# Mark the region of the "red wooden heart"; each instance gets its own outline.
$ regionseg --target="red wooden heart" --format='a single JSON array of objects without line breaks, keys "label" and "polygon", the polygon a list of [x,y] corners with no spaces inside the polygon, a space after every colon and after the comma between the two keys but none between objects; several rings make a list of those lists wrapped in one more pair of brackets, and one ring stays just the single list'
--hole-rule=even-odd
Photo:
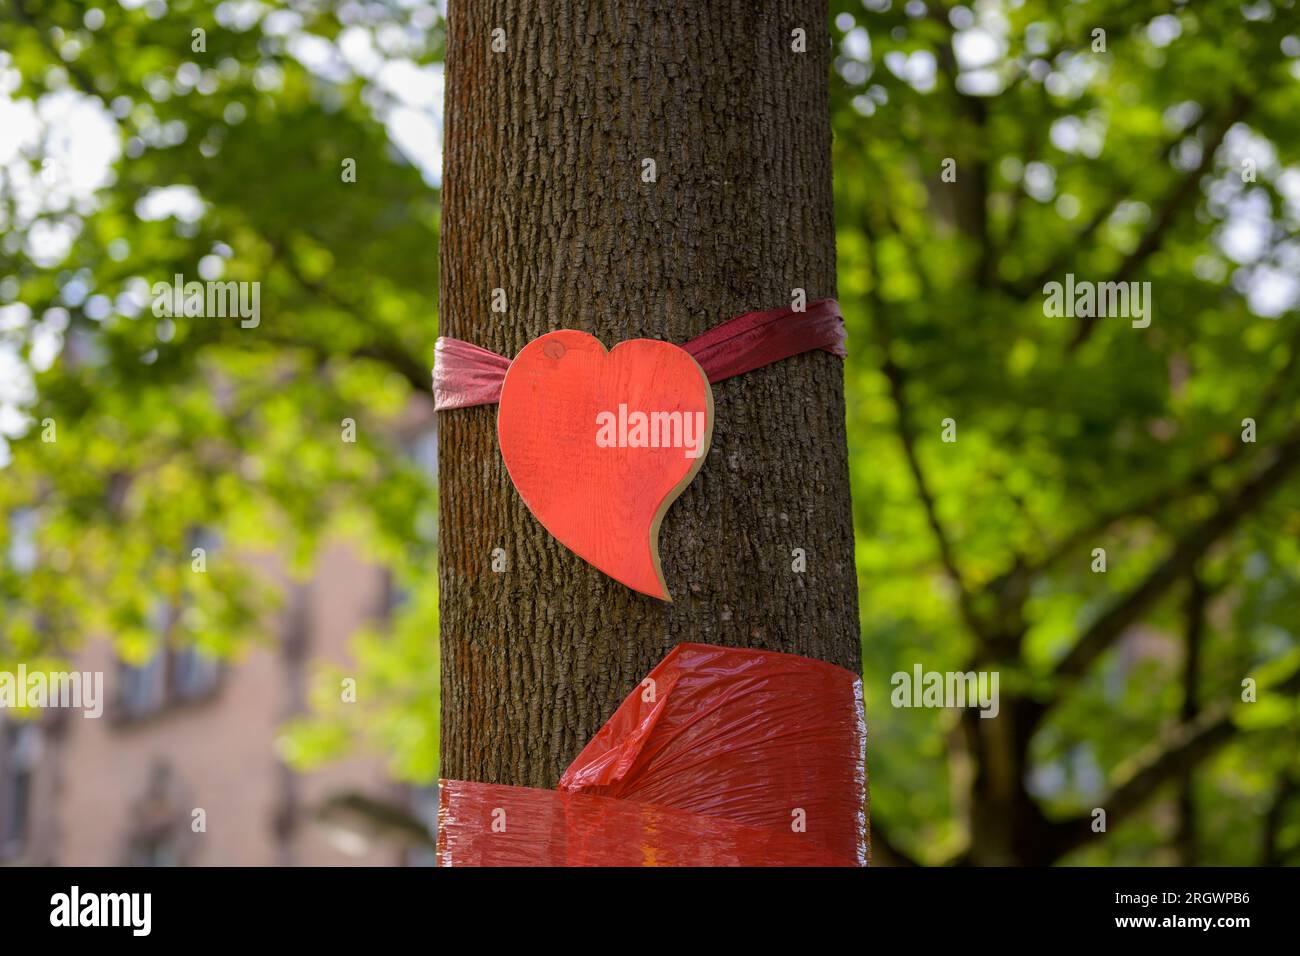
[{"label": "red wooden heart", "polygon": [[514,485],[528,508],[556,539],[604,573],[644,594],[671,601],[660,567],[657,539],[661,517],[701,467],[712,435],[713,405],[709,381],[695,359],[680,347],[666,342],[642,339],[621,342],[608,352],[596,338],[580,331],[560,330],[536,338],[516,356],[505,376],[499,404],[498,435],[502,456]]}]

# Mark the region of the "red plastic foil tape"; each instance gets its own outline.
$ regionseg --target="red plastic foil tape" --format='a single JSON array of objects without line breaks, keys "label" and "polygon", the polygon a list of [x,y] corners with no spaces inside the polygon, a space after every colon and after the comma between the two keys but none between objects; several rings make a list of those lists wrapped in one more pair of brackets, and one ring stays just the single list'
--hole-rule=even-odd
[{"label": "red plastic foil tape", "polygon": [[866,861],[865,728],[860,679],[839,667],[794,655],[684,643],[673,650],[623,703],[562,776],[557,791],[449,781],[441,782],[438,859],[440,865],[583,866],[695,865],[864,865]]}]

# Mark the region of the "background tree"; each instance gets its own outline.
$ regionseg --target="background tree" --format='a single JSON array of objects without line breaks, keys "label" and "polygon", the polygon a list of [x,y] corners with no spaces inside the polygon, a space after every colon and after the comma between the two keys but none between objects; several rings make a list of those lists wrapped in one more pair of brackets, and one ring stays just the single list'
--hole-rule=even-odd
[{"label": "background tree", "polygon": [[[1295,5],[1092,3],[1066,6],[1025,2],[1014,6],[914,4],[835,4],[842,37],[834,92],[842,299],[854,317],[849,434],[854,448],[872,448],[871,467],[853,467],[868,714],[874,719],[873,800],[877,856],[902,861],[1004,863],[1088,862],[1252,862],[1289,857],[1300,835],[1289,789],[1269,781],[1293,779],[1297,757],[1295,689],[1300,449],[1297,410],[1297,135],[1289,116],[1299,100]],[[888,676],[919,661],[932,670],[992,668],[1001,673],[1001,715],[891,709]],[[1085,281],[1151,281],[1154,319],[1144,331],[1124,319],[1048,318],[1043,286],[1070,273]],[[1255,704],[1241,704],[1243,679],[1269,684]],[[1244,418],[1260,423],[1257,442],[1242,442]],[[941,441],[940,421],[956,420],[957,442]],[[1093,809],[1107,810],[1106,833],[1092,832]],[[1106,573],[1094,573],[1094,548],[1107,551]]]},{"label": "background tree", "polygon": [[[833,3],[830,100],[839,294],[851,330],[845,387],[877,862],[1295,863],[1300,846],[1295,688],[1300,591],[1296,239],[1300,216],[1300,27],[1293,2]],[[294,759],[308,765],[357,746],[380,747],[408,780],[436,777],[438,692],[433,488],[402,452],[399,410],[427,400],[439,204],[437,150],[410,135],[438,94],[444,25],[430,5],[138,3],[0,1],[0,436],[0,667],[67,654],[90,635],[111,638],[128,657],[148,650],[147,607],[161,593],[188,601],[181,637],[238,656],[279,589],[233,560],[188,574],[191,528],[220,529],[225,553],[285,548],[306,572],[323,539],[343,533],[390,566],[412,600],[358,637],[359,679],[381,689],[359,709],[328,708],[290,728]],[[549,233],[485,236],[508,257],[474,264],[464,287],[466,327],[444,329],[499,349],[571,319],[579,298],[606,341],[657,330],[674,339],[795,286],[772,262],[815,273],[808,290],[829,287],[819,249],[792,249],[784,232],[692,248],[673,239],[792,200],[784,191],[734,210],[709,203],[741,187],[695,179],[704,165],[745,169],[751,144],[723,139],[663,100],[688,80],[654,72],[716,43],[689,16],[647,20],[645,65],[620,24],[561,18],[502,24],[555,126],[542,131],[508,112],[482,134],[550,145],[570,135],[557,104],[596,93],[560,87],[541,49],[597,50],[603,30],[627,60],[591,74],[621,115],[680,119],[576,142],[577,155],[633,161],[628,178],[595,185],[606,206],[576,208],[608,232],[581,249],[537,195],[569,195],[580,160],[557,151],[514,211],[484,200],[482,224],[547,226]],[[195,273],[213,255],[225,276],[262,282],[262,326],[156,319],[146,284]],[[914,667],[998,669],[1003,702],[997,720],[890,706],[891,674]],[[1042,287],[1065,277],[1152,281],[1152,326],[1046,317]],[[705,98],[749,122],[790,78],[757,69],[756,33],[709,68]],[[665,545],[684,534],[733,465],[711,459],[669,516]],[[488,326],[483,287],[506,286],[527,262],[574,279],[552,287],[527,271],[503,321]],[[662,216],[661,258],[580,265],[576,255],[646,242],[640,228]],[[764,431],[742,410],[781,406],[748,394],[717,417],[747,453]],[[635,134],[668,157],[654,192],[640,184]],[[593,601],[607,584],[564,556],[554,569]],[[40,562],[31,570],[8,550],[35,513]],[[472,412],[461,416],[465,453],[493,463]],[[585,722],[620,691],[586,682]],[[743,624],[738,606],[709,609],[724,640]],[[829,211],[809,200],[789,233],[829,222]],[[541,550],[511,552],[512,575],[531,572]],[[483,493],[516,508],[501,471]],[[748,534],[769,535],[772,523],[720,516]],[[539,781],[564,761],[557,751],[533,764]],[[357,419],[358,443],[339,443],[341,418]],[[468,555],[488,569],[480,544],[443,540]],[[683,185],[704,202],[676,219]],[[757,156],[785,154],[764,126]],[[618,660],[618,679],[639,678],[642,661]],[[645,87],[613,83],[620,70],[645,74]],[[490,519],[511,530],[528,517],[508,510]],[[764,375],[818,374],[809,360]],[[1257,703],[1240,702],[1245,678],[1258,681]],[[957,442],[940,441],[941,420],[957,421]],[[358,159],[355,184],[339,176],[346,157]],[[43,420],[57,423],[58,442],[40,442]],[[775,379],[744,377],[739,389],[770,388]],[[1107,572],[1093,573],[1093,549],[1106,548]],[[1108,810],[1105,834],[1089,827],[1097,807]],[[1242,442],[1242,419],[1256,420],[1257,441]],[[206,53],[192,50],[193,29],[206,29]],[[576,718],[561,746],[585,740]],[[809,61],[824,55],[809,24]]]}]

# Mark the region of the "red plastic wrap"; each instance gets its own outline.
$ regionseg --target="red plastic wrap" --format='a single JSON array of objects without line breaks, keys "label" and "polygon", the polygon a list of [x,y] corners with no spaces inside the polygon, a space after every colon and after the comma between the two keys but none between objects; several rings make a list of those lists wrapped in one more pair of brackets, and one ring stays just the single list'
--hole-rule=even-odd
[{"label": "red plastic wrap", "polygon": [[[559,792],[444,781],[440,809],[439,860],[442,865],[860,865],[866,863],[865,728],[860,679],[847,671],[823,662],[776,652],[684,644],[675,648],[626,699],[561,777]],[[493,810],[504,811],[505,830],[493,831]]]},{"label": "red plastic wrap", "polygon": [[722,819],[613,798],[566,794],[550,790],[444,780],[440,790],[438,866],[831,866],[852,864],[793,832],[747,827]]}]

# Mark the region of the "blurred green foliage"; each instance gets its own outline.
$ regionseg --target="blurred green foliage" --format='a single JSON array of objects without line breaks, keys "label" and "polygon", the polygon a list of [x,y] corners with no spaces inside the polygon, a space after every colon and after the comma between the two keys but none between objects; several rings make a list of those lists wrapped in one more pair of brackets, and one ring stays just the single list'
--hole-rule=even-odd
[{"label": "blurred green foliage", "polygon": [[[833,106],[841,297],[850,326],[848,395],[876,835],[924,862],[1053,860],[1057,830],[1029,825],[1037,807],[1053,821],[1109,807],[1144,746],[1180,725],[1187,688],[1188,590],[1194,576],[1210,592],[1192,697],[1197,715],[1239,700],[1242,680],[1296,648],[1300,615],[1300,491],[1294,461],[1300,382],[1295,278],[1300,272],[1300,60],[1300,24],[1292,3],[1023,3],[947,8],[932,4],[833,3],[839,43]],[[1084,838],[1073,862],[1253,862],[1297,856],[1300,810],[1292,798],[1299,754],[1294,696],[1261,691],[1259,703],[1238,708],[1208,746],[1152,748],[1153,789],[1138,812],[1110,813],[1109,837]],[[948,712],[891,708],[889,675],[919,662],[934,670],[999,669],[1008,737]],[[1150,280],[1154,307],[1149,329],[1112,317],[1092,324],[1045,316],[1043,286],[1073,273],[1080,280]],[[1129,611],[1123,630],[1076,680],[1063,680],[1057,664],[1110,608]],[[1241,488],[1280,451],[1286,464],[1273,487],[1232,507]],[[1267,706],[1273,718],[1251,735],[1236,730]],[[1257,444],[1241,442],[1243,418],[1258,421]],[[1092,573],[1092,548],[1107,549],[1107,573]],[[943,419],[956,421],[958,441],[940,441]],[[1242,181],[1245,159],[1255,161],[1255,182]],[[1176,557],[1177,574],[1152,575]],[[1260,239],[1244,251],[1241,230]],[[1179,799],[1193,790],[1186,818]],[[918,474],[933,504],[918,495]]]},{"label": "blurred green foliage", "polygon": [[[953,4],[834,0],[832,98],[840,286],[852,346],[846,376],[876,853],[881,862],[1256,863],[1300,860],[1300,719],[1295,694],[1300,613],[1300,339],[1296,304],[1300,267],[1300,24],[1293,0],[1179,3],[1110,0]],[[207,576],[187,573],[195,529],[218,531],[224,556],[279,549],[306,575],[326,538],[341,534],[391,569],[408,599],[354,640],[361,703],[338,705],[339,670],[322,670],[311,717],[291,726],[284,748],[295,765],[310,766],[360,747],[379,748],[405,780],[431,781],[438,749],[433,485],[403,450],[403,413],[426,398],[434,337],[438,196],[428,156],[423,174],[396,145],[402,71],[441,60],[441,24],[423,3],[129,3],[0,1],[0,95],[34,104],[59,96],[96,100],[115,117],[110,175],[86,200],[48,195],[38,214],[24,208],[57,151],[58,124],[18,149],[0,177],[0,341],[33,375],[28,399],[10,363],[1,397],[27,419],[0,418],[12,460],[0,472],[0,516],[36,508],[39,564],[0,566],[0,663],[73,651],[84,635],[107,635],[130,657],[149,650],[148,606],[161,595],[187,607],[180,638],[235,657],[261,639],[278,591],[246,562],[211,560]],[[215,256],[226,279],[260,280],[262,322],[157,319],[140,299],[139,284],[193,276]],[[890,706],[892,673],[996,668],[1003,692],[1000,718]],[[1046,317],[1043,285],[1076,278],[1152,282],[1152,325]],[[160,186],[192,186],[203,214],[141,218]],[[53,228],[76,235],[55,263],[33,241]],[[357,420],[357,443],[339,444],[342,419]],[[1258,681],[1258,702],[1241,703],[1244,678]],[[1095,807],[1108,809],[1107,833],[1089,827]],[[1241,442],[1244,418],[1256,420],[1257,442]],[[1106,549],[1106,573],[1094,573],[1093,548]],[[356,159],[356,183],[341,181],[346,158]],[[57,426],[57,443],[40,441],[45,419]],[[957,442],[941,441],[943,420],[955,421]],[[207,50],[194,52],[191,30],[202,27]]]},{"label": "blurred green foliage", "polygon": [[[313,73],[289,49],[299,33],[337,40],[342,26],[334,11],[293,15],[256,4],[101,4],[17,0],[0,7],[0,66],[13,78],[12,100],[91,96],[115,115],[118,159],[91,203],[60,203],[58,178],[76,171],[55,166],[48,212],[24,222],[21,196],[41,192],[57,124],[19,154],[33,178],[0,180],[2,306],[18,304],[0,334],[33,367],[37,396],[0,481],[0,515],[38,508],[40,563],[32,570],[0,569],[0,665],[50,647],[70,651],[88,635],[109,635],[128,658],[140,659],[159,639],[148,612],[158,598],[187,605],[178,638],[236,658],[255,643],[276,640],[272,612],[283,604],[277,587],[244,557],[271,549],[288,555],[296,575],[308,575],[324,540],[344,534],[416,597],[403,604],[382,641],[369,631],[354,642],[361,691],[356,706],[334,706],[290,735],[285,752],[303,766],[363,743],[382,749],[405,779],[433,779],[437,752],[435,494],[430,477],[405,451],[403,425],[412,397],[426,393],[436,333],[437,193],[390,140],[382,117],[403,106],[377,76]],[[203,261],[220,260],[220,279],[260,281],[260,325],[243,329],[237,319],[158,319],[151,310],[153,283],[199,279]],[[440,56],[441,33],[427,29],[431,9],[379,6],[353,24],[373,40],[377,61],[424,66]],[[76,238],[56,266],[35,260],[28,238],[50,221],[74,223]],[[179,186],[197,191],[203,214],[141,218],[156,189]],[[198,528],[219,533],[220,551],[202,575],[190,573],[191,541]],[[41,338],[57,340],[62,354],[46,369],[37,356]],[[340,442],[342,421],[356,421],[356,443]],[[40,440],[45,419],[55,421],[57,442]],[[356,163],[356,182],[343,182],[343,160]],[[95,296],[109,297],[108,315],[96,316]],[[195,29],[203,30],[205,52],[195,52]],[[10,523],[4,522],[0,546],[10,546]]]}]

